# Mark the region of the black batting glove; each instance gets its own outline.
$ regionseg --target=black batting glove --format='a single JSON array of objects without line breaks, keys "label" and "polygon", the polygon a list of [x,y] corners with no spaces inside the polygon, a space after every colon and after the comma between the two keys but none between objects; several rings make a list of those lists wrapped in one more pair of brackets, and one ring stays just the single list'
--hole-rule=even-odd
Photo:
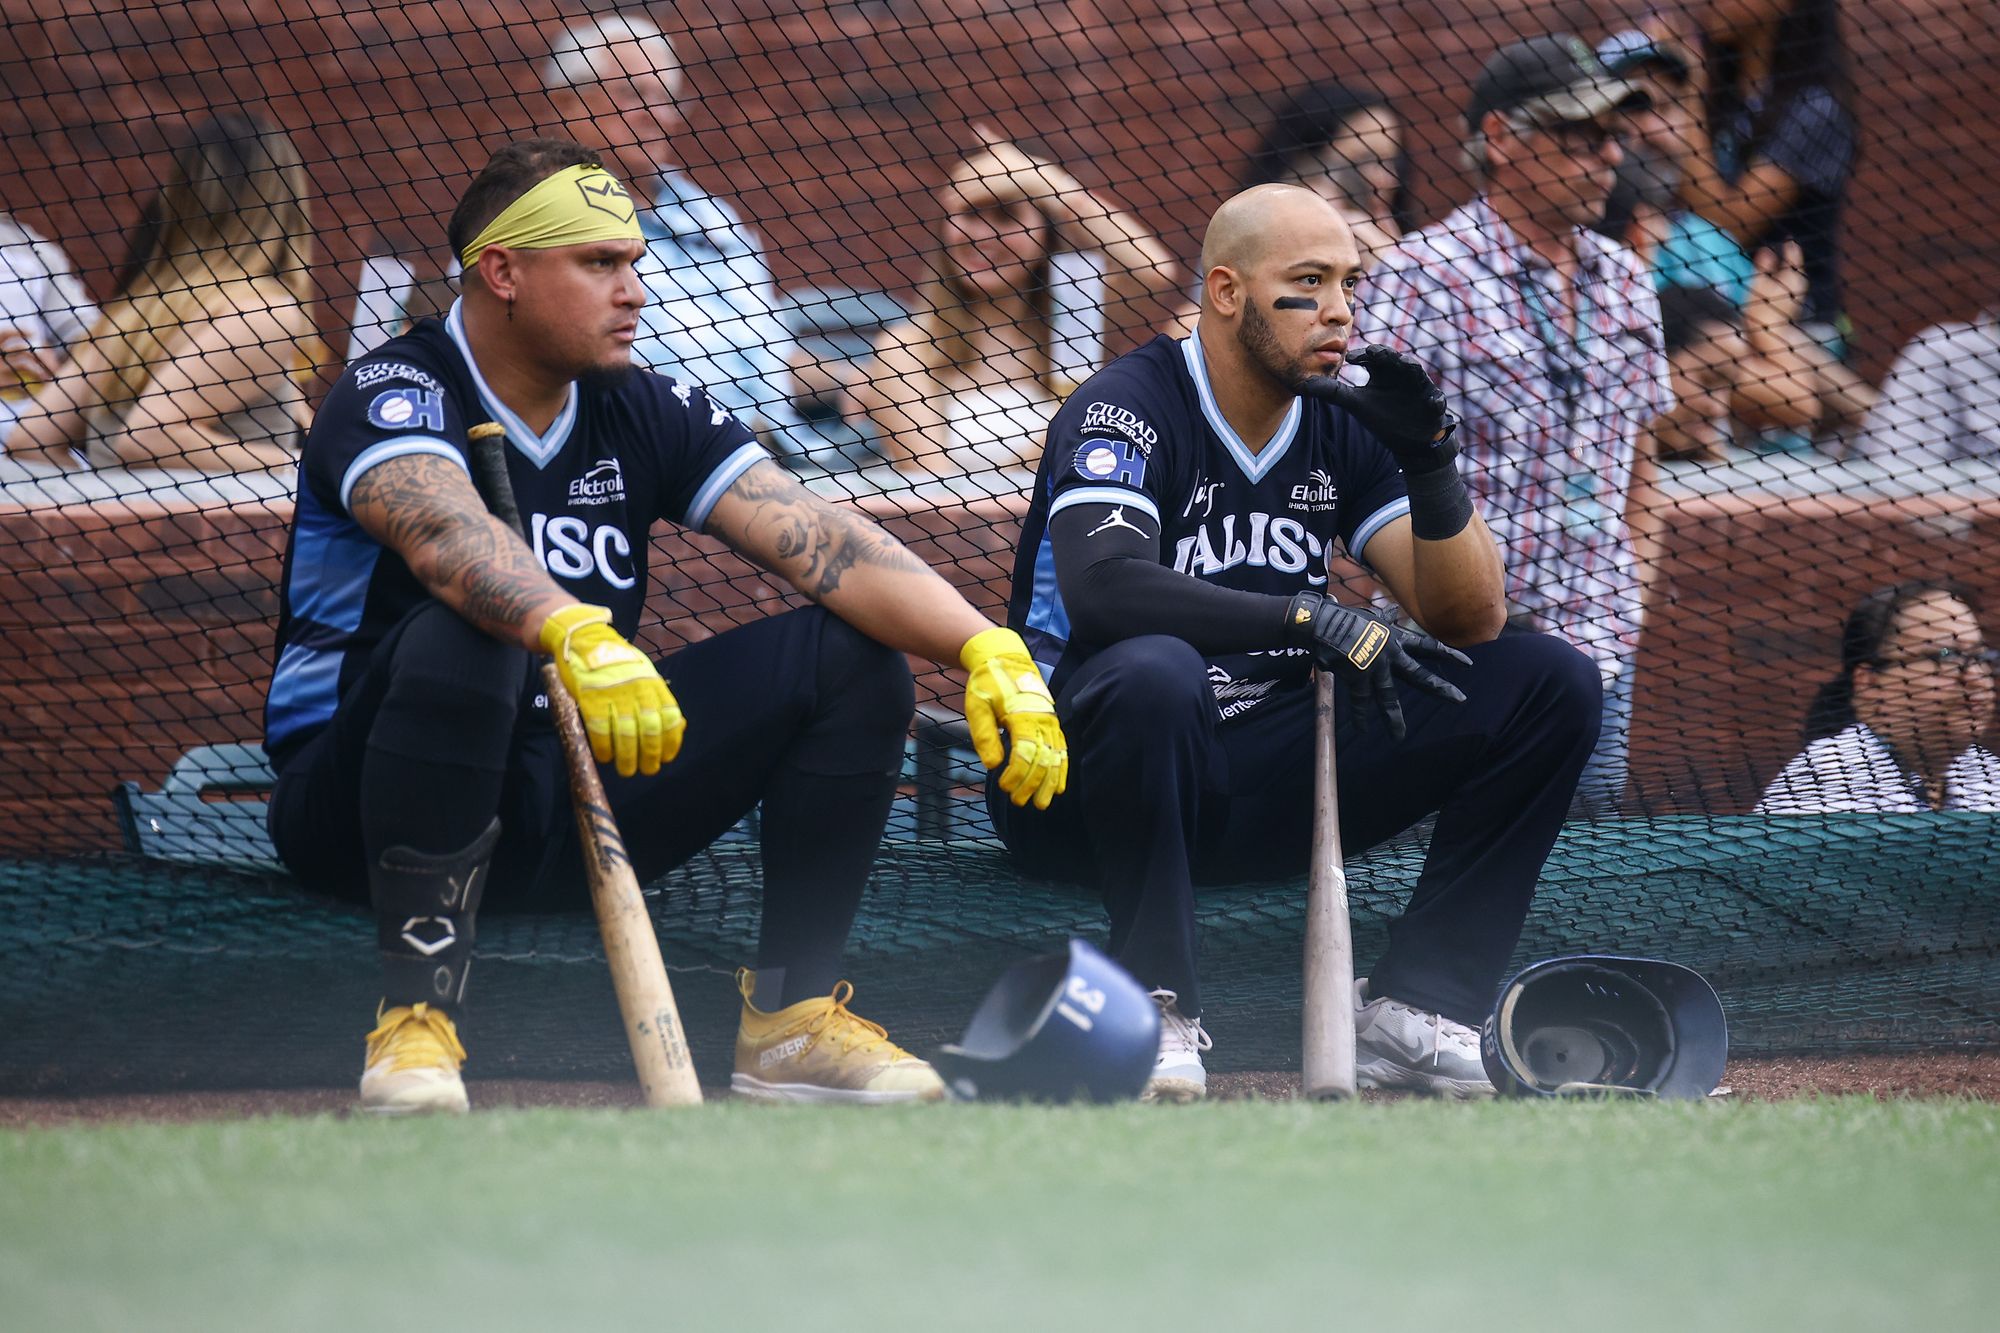
[{"label": "black batting glove", "polygon": [[1391,450],[1406,473],[1429,472],[1452,464],[1457,450],[1449,441],[1458,419],[1448,410],[1444,394],[1417,359],[1381,344],[1362,347],[1347,363],[1368,372],[1368,383],[1359,387],[1335,380],[1313,390],[1314,395],[1342,407]]},{"label": "black batting glove", "polygon": [[1287,607],[1286,643],[1309,648],[1317,669],[1333,672],[1346,687],[1360,725],[1366,729],[1378,715],[1386,719],[1392,739],[1403,740],[1407,731],[1395,683],[1400,678],[1427,692],[1459,704],[1466,698],[1458,688],[1418,663],[1417,656],[1469,665],[1471,659],[1424,633],[1399,626],[1369,610],[1342,605],[1319,593],[1303,592],[1293,597]]}]

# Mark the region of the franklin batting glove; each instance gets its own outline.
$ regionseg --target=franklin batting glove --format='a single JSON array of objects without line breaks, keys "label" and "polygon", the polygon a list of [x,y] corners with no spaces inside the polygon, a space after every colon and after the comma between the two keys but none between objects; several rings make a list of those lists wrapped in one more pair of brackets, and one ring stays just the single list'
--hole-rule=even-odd
[{"label": "franklin batting glove", "polygon": [[1321,594],[1305,591],[1294,596],[1288,606],[1285,640],[1288,645],[1308,647],[1317,668],[1332,672],[1346,687],[1359,724],[1366,729],[1377,715],[1386,719],[1393,739],[1402,740],[1407,732],[1395,683],[1399,679],[1457,704],[1466,698],[1458,688],[1418,663],[1412,654],[1470,665],[1470,659],[1426,634],[1399,626],[1368,610],[1344,606]]},{"label": "franklin batting glove", "polygon": [[611,626],[612,613],[606,608],[578,603],[553,613],[545,622],[538,635],[540,646],[556,661],[563,684],[578,706],[597,763],[615,761],[619,776],[652,775],[679,753],[686,721],[671,692],[649,658],[622,638]]},{"label": "franklin batting glove", "polygon": [[[1017,808],[1032,799],[1037,809],[1045,810],[1066,788],[1068,765],[1067,744],[1055,714],[1054,700],[1019,635],[1010,629],[993,627],[973,637],[962,648],[960,658],[968,673],[965,715],[979,759],[990,770],[1009,760],[998,784]],[[1004,725],[1011,742],[1011,757],[1003,749],[998,730]]]}]

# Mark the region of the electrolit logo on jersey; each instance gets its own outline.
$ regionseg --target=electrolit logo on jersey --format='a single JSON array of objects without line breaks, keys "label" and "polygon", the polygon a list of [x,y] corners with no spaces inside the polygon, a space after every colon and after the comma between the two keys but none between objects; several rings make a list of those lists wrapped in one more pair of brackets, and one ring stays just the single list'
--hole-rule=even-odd
[{"label": "electrolit logo on jersey", "polygon": [[1135,487],[1142,485],[1145,467],[1145,454],[1135,441],[1094,439],[1084,441],[1079,447],[1074,464],[1075,470],[1085,479],[1095,481],[1112,481]]},{"label": "electrolit logo on jersey", "polygon": [[382,392],[372,400],[366,412],[366,419],[378,428],[386,430],[426,430],[439,433],[445,430],[445,415],[441,396],[434,392],[416,388],[399,388]]},{"label": "electrolit logo on jersey", "polygon": [[1306,573],[1306,583],[1320,587],[1327,582],[1324,565],[1325,544],[1296,519],[1255,512],[1245,515],[1226,515],[1217,523],[1206,523],[1193,534],[1176,542],[1174,569],[1198,577],[1210,577],[1238,566],[1267,567],[1288,574]]},{"label": "electrolit logo on jersey", "polygon": [[534,554],[553,577],[577,581],[595,576],[620,591],[634,587],[636,580],[629,540],[622,528],[609,524],[592,525],[580,518],[568,515],[551,516],[536,512],[532,518],[530,529]]},{"label": "electrolit logo on jersey", "polygon": [[573,506],[610,504],[623,501],[625,497],[621,466],[616,458],[597,460],[582,477],[570,481],[568,489],[568,499]]},{"label": "electrolit logo on jersey", "polygon": [[1309,483],[1292,487],[1290,491],[1290,507],[1316,512],[1328,511],[1336,508],[1337,488],[1331,475],[1321,469],[1314,469],[1309,474]]}]

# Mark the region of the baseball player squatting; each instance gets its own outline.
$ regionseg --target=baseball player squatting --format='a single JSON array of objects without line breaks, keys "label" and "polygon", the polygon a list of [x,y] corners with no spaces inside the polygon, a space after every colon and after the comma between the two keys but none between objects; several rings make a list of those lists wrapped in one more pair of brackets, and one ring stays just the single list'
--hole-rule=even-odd
[{"label": "baseball player squatting", "polygon": [[[1356,352],[1366,385],[1340,384],[1361,263],[1341,216],[1306,189],[1273,184],[1241,193],[1217,210],[1204,239],[1201,319],[1186,341],[1159,338],[1099,371],[1068,400],[1051,427],[1017,556],[1009,614],[1049,681],[1074,752],[1073,792],[1054,810],[1019,811],[992,789],[995,822],[1013,854],[1032,874],[1094,881],[1109,911],[1111,953],[1149,987],[1162,1009],[1162,1041],[1148,1097],[1186,1101],[1206,1093],[1193,885],[1304,872],[1311,842],[1314,666],[1336,673],[1338,782],[1342,845],[1364,850],[1436,812],[1435,833],[1423,871],[1383,955],[1356,988],[1357,1070],[1362,1086],[1411,1088],[1455,1097],[1488,1094],[1478,1035],[1599,726],[1600,686],[1588,658],[1553,637],[1505,629],[1501,557],[1459,478],[1451,436],[1457,422],[1420,364],[1384,347]],[[1367,567],[1423,633],[1328,597],[1325,557],[1337,544]]]},{"label": "baseball player squatting", "polygon": [[[1012,738],[1002,785],[1018,800],[1047,805],[1065,784],[1066,748],[1047,691],[1014,631],[992,626],[948,584],[868,519],[811,497],[702,389],[632,367],[630,349],[646,294],[633,266],[645,247],[629,196],[589,152],[561,140],[527,140],[500,149],[467,189],[449,224],[465,269],[464,294],[444,321],[426,321],[347,368],[321,409],[304,449],[265,728],[278,779],[269,822],[283,861],[310,886],[372,903],[378,918],[385,995],[367,1045],[360,1101],[381,1112],[466,1109],[457,1028],[479,907],[588,900],[564,767],[532,655],[551,655],[583,718],[634,868],[643,881],[684,862],[762,802],[764,903],[755,970],[742,970],[734,1089],[765,1098],[878,1102],[942,1096],[936,1074],[847,1007],[853,989],[838,977],[842,950],[890,806],[914,699],[904,652],[960,663],[971,673],[965,711],[984,760],[1002,763],[1001,728]],[[648,530],[661,519],[712,535],[792,584],[816,605],[753,621],[653,662],[632,646],[648,586]],[[507,468],[531,541],[490,515],[470,477],[467,431],[486,420],[504,426]]]}]

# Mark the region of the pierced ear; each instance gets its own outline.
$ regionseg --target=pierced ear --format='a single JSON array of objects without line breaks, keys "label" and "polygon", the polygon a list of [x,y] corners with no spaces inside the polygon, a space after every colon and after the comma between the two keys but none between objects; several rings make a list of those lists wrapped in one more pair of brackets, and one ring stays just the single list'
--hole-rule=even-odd
[{"label": "pierced ear", "polygon": [[502,248],[492,247],[484,251],[479,257],[476,268],[481,281],[492,294],[511,304],[516,294],[517,276],[512,254]]}]

